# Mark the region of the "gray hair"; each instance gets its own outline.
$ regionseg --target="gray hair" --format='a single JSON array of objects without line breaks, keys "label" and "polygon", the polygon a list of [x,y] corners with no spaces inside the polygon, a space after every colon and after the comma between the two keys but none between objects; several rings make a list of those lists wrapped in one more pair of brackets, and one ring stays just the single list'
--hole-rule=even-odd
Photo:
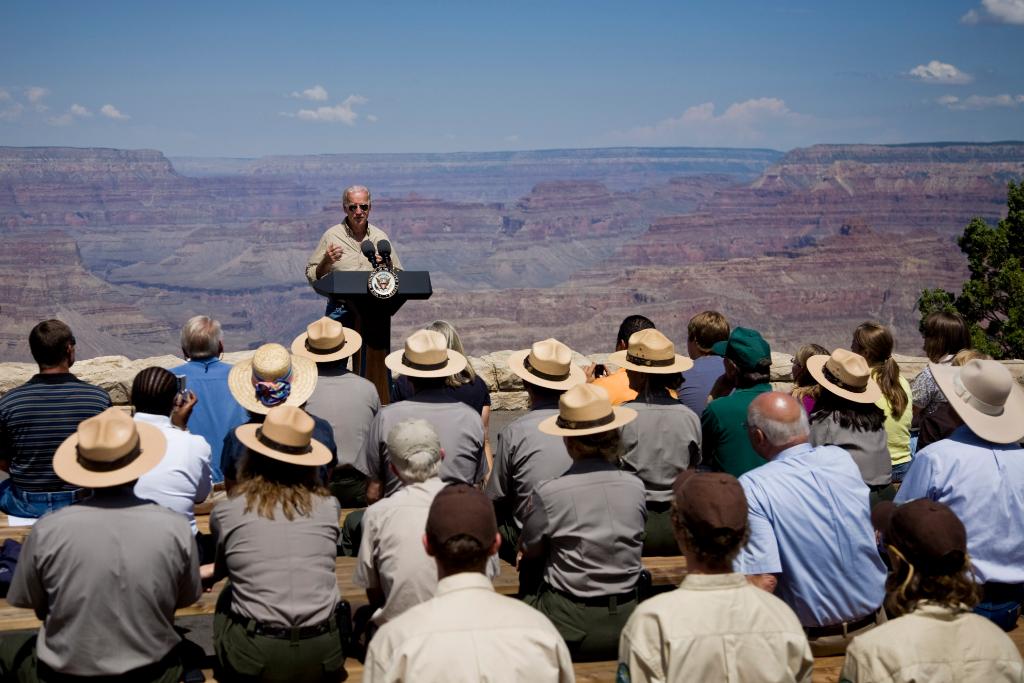
[{"label": "gray hair", "polygon": [[180,339],[181,347],[186,357],[193,359],[201,359],[210,358],[217,355],[222,341],[222,328],[219,322],[205,315],[199,315],[189,319],[182,328]]},{"label": "gray hair", "polygon": [[809,436],[809,423],[807,414],[802,405],[798,407],[800,411],[799,418],[795,421],[788,422],[773,419],[765,415],[754,403],[748,408],[747,423],[750,428],[760,429],[765,436],[769,444],[773,446],[779,446],[789,443],[799,438],[805,438]]},{"label": "gray hair", "polygon": [[342,201],[343,205],[347,203],[347,199],[352,193],[363,192],[367,194],[367,202],[371,202],[371,196],[370,191],[367,187],[360,185],[352,185],[345,189],[342,194]]},{"label": "gray hair", "polygon": [[430,423],[422,419],[408,419],[400,422],[387,434],[387,442],[390,461],[402,480],[408,483],[418,483],[438,475],[441,463],[441,448],[438,436]]}]

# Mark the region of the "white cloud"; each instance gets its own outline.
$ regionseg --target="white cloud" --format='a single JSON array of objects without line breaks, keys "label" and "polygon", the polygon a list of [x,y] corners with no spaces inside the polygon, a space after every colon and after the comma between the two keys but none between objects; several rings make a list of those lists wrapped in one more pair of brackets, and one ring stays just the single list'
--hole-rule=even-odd
[{"label": "white cloud", "polygon": [[3,89],[0,89],[0,102],[10,101],[12,98],[9,92]]},{"label": "white cloud", "polygon": [[790,136],[813,121],[812,117],[790,110],[783,99],[772,97],[764,97],[731,104],[721,114],[717,114],[714,102],[707,102],[689,107],[677,117],[668,118],[652,125],[636,127],[627,131],[613,133],[610,138],[634,143],[653,144],[727,145],[732,146],[763,142]]},{"label": "white cloud", "polygon": [[1,109],[0,110],[0,121],[13,121],[20,117],[24,110],[24,105],[19,102],[12,102],[14,103]]},{"label": "white cloud", "polygon": [[300,99],[304,99],[314,101],[326,101],[328,98],[328,91],[322,86],[318,84],[311,87],[300,92],[296,91],[291,92],[291,97]]},{"label": "white cloud", "polygon": [[1024,94],[1011,95],[1006,93],[992,96],[972,95],[963,99],[948,94],[935,100],[940,104],[952,110],[978,110],[994,108],[1013,108],[1024,106]]},{"label": "white cloud", "polygon": [[349,95],[342,103],[332,106],[322,106],[315,109],[303,109],[298,111],[296,115],[299,119],[306,121],[334,123],[338,122],[353,126],[358,117],[358,113],[354,110],[354,106],[368,103],[367,98],[359,95]]},{"label": "white cloud", "polygon": [[131,117],[120,112],[113,104],[105,104],[100,108],[100,112],[102,115],[115,120],[127,120]]},{"label": "white cloud", "polygon": [[367,114],[365,117],[367,121],[371,123],[375,123],[379,120],[377,116],[373,114]]},{"label": "white cloud", "polygon": [[971,25],[980,23],[984,21],[1017,25],[1024,25],[1024,0],[982,0],[982,7],[970,10],[960,18],[962,23]]},{"label": "white cloud", "polygon": [[59,126],[66,126],[72,124],[76,118],[82,118],[91,117],[92,113],[84,106],[75,103],[71,105],[68,111],[58,116],[50,117],[47,121],[50,125]]},{"label": "white cloud", "polygon": [[33,86],[26,89],[25,95],[29,103],[34,104],[39,104],[42,99],[49,94],[50,90],[39,86]]},{"label": "white cloud", "polygon": [[75,116],[82,117],[91,117],[92,113],[85,107],[76,103],[75,103],[70,106],[69,113]]},{"label": "white cloud", "polygon": [[932,60],[926,65],[920,65],[910,70],[909,75],[925,83],[948,85],[960,85],[967,84],[973,81],[973,76],[960,70],[956,66],[936,60]]}]

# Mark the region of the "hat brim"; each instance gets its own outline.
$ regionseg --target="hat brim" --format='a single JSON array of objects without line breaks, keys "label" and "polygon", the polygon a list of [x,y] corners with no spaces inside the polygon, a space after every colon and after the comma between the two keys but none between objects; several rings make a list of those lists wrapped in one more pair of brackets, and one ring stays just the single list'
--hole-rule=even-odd
[{"label": "hat brim", "polygon": [[627,360],[628,350],[621,350],[608,355],[607,362],[633,371],[648,374],[668,374],[680,372],[684,372],[691,369],[695,363],[689,358],[679,354],[675,354],[673,363],[670,365],[658,366],[647,366],[635,364]]},{"label": "hat brim", "polygon": [[91,470],[82,466],[78,460],[77,448],[79,440],[77,432],[69,436],[56,450],[52,462],[54,471],[64,482],[84,488],[106,488],[121,485],[135,480],[155,467],[164,457],[167,444],[166,438],[159,428],[145,423],[135,422],[140,442],[140,455],[123,467],[113,470],[101,472]]},{"label": "hat brim", "polygon": [[[254,388],[251,381],[252,361],[251,357],[234,365],[229,373],[228,384],[231,394],[242,407],[251,412],[266,415],[271,408],[262,404],[256,397]],[[291,358],[292,368],[291,390],[288,398],[281,405],[300,407],[307,402],[315,389],[318,375],[315,362],[303,356],[298,356],[293,354]]]},{"label": "hat brim", "polygon": [[321,466],[330,463],[333,457],[329,449],[322,443],[314,439],[310,441],[311,452],[304,454],[288,454],[275,450],[259,441],[255,433],[262,425],[258,423],[247,423],[235,428],[235,435],[244,446],[264,456],[290,464],[302,466]]},{"label": "hat brim", "polygon": [[882,392],[876,381],[869,375],[867,384],[863,392],[857,392],[845,389],[828,380],[824,373],[824,367],[831,356],[825,355],[816,355],[809,358],[805,363],[805,367],[815,380],[826,390],[838,396],[856,403],[867,404],[875,404],[882,396]]},{"label": "hat brim", "polygon": [[570,362],[569,367],[569,376],[563,380],[550,380],[539,377],[526,368],[525,362],[530,353],[530,348],[513,352],[507,357],[507,363],[510,370],[525,382],[554,390],[565,390],[586,382],[586,375],[582,368]]},{"label": "hat brim", "polygon": [[306,348],[308,333],[300,334],[292,343],[290,349],[292,354],[310,359],[317,363],[325,363],[345,359],[357,353],[362,346],[362,336],[354,329],[343,327],[344,333],[344,345],[339,349],[331,353],[319,353]]},{"label": "hat brim", "polygon": [[458,352],[451,349],[447,349],[448,358],[445,367],[434,370],[424,370],[413,368],[403,364],[404,348],[385,356],[385,366],[397,374],[414,377],[430,378],[447,377],[459,373],[467,367],[468,362],[465,356]]},{"label": "hat brim", "polygon": [[936,382],[951,406],[971,431],[981,438],[992,443],[1009,444],[1024,440],[1024,391],[1015,380],[1002,413],[998,416],[987,415],[974,408],[957,394],[954,384],[954,379],[960,371],[960,367],[930,363],[929,367]]},{"label": "hat brim", "polygon": [[546,434],[558,436],[583,436],[600,433],[617,429],[633,421],[637,416],[637,412],[632,409],[614,405],[613,410],[614,418],[612,422],[600,426],[581,429],[570,429],[557,426],[558,415],[552,416],[542,421],[538,426],[539,431]]}]

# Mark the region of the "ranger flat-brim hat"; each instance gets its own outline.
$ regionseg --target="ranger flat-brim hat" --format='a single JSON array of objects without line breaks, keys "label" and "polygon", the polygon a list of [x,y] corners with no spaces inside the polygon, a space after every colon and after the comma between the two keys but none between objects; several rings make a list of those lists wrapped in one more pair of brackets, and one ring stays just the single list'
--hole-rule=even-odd
[{"label": "ranger flat-brim hat", "polygon": [[362,346],[362,336],[353,329],[344,327],[340,322],[325,316],[307,326],[306,332],[298,336],[291,344],[291,352],[295,355],[304,357],[319,363],[325,363],[341,360],[349,357],[356,353]]},{"label": "ranger flat-brim hat", "polygon": [[291,354],[286,348],[279,344],[265,344],[257,349],[253,356],[236,364],[231,370],[228,377],[229,390],[237,402],[248,411],[259,414],[267,414],[270,409],[279,405],[300,406],[306,403],[316,387],[318,374],[315,362],[304,357]]},{"label": "ranger flat-brim hat", "polygon": [[634,333],[629,337],[627,349],[612,353],[608,358],[609,363],[637,372],[651,374],[668,374],[682,372],[693,368],[693,361],[689,358],[675,353],[674,343],[658,330],[649,328]]},{"label": "ranger flat-brim hat", "polygon": [[167,439],[157,427],[135,421],[124,411],[116,407],[111,407],[97,415],[82,421],[75,432],[58,447],[53,458],[53,470],[63,481],[84,488],[106,488],[134,481],[157,465],[165,455]]},{"label": "ranger flat-brim hat", "polygon": [[331,451],[322,443],[312,438],[314,419],[300,408],[292,406],[278,406],[270,409],[262,423],[249,423],[241,425],[235,429],[235,434],[241,443],[250,449],[267,457],[294,465],[307,466],[319,466],[329,464],[333,458]]},{"label": "ranger flat-brim hat", "polygon": [[993,360],[973,360],[961,367],[933,364],[929,366],[936,382],[949,403],[971,431],[986,441],[1002,444],[1016,443],[1024,439],[1024,392],[1003,364]]},{"label": "ranger flat-brim hat", "polygon": [[564,392],[559,399],[559,414],[546,419],[537,426],[542,433],[560,436],[583,436],[617,429],[633,421],[638,414],[635,410],[618,406],[613,407],[605,388],[591,384],[580,384]]},{"label": "ranger flat-brim hat", "polygon": [[882,397],[881,389],[871,375],[871,371],[866,359],[862,356],[846,349],[838,348],[830,356],[820,355],[811,356],[805,364],[812,377],[826,390],[838,396],[856,403],[873,404]]},{"label": "ranger flat-brim hat", "polygon": [[509,355],[507,362],[510,370],[525,382],[554,390],[565,390],[587,381],[583,369],[571,363],[573,355],[570,348],[556,339],[550,338],[533,344],[531,348],[517,351]]},{"label": "ranger flat-brim hat", "polygon": [[468,362],[464,355],[447,347],[447,341],[442,333],[431,330],[418,330],[410,335],[405,342],[403,349],[390,353],[385,359],[386,367],[398,374],[414,377],[434,378],[451,376],[460,372],[465,368]]}]

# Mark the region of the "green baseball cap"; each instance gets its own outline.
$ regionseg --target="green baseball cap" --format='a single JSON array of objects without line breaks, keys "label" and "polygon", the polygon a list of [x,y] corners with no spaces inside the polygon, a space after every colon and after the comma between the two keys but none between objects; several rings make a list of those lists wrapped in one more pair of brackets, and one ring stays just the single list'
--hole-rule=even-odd
[{"label": "green baseball cap", "polygon": [[728,340],[718,342],[713,345],[711,349],[714,354],[730,359],[743,371],[755,370],[766,361],[770,366],[771,358],[770,346],[756,330],[741,327],[737,327],[732,332]]}]

